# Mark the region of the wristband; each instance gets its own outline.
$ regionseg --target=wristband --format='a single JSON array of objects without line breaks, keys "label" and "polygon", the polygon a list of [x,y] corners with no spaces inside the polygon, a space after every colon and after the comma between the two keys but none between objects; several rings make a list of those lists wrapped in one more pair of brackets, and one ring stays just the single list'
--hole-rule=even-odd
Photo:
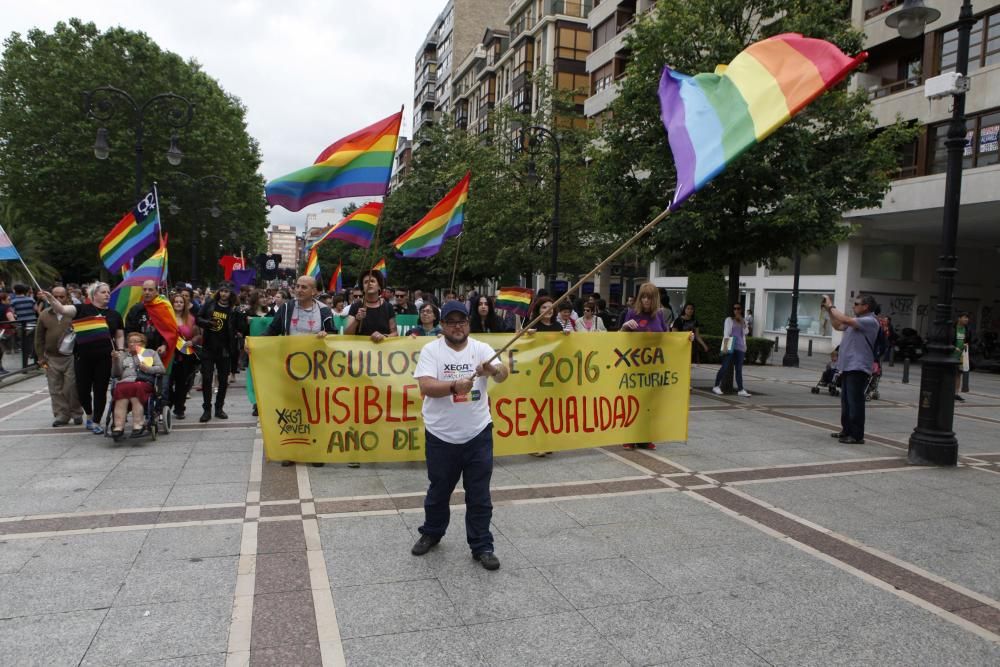
[{"label": "wristband", "polygon": [[449,387],[450,394],[453,395],[457,395],[456,387],[457,385],[457,381],[452,381]]}]

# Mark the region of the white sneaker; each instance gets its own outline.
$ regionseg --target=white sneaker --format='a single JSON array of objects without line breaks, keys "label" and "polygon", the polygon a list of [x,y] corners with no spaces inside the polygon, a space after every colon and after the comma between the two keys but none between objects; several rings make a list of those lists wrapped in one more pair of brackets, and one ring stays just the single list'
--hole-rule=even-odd
[{"label": "white sneaker", "polygon": [[712,388],[712,392],[717,395],[721,395],[724,393],[723,392],[719,386],[716,386]]},{"label": "white sneaker", "polygon": [[739,390],[738,392],[738,396],[743,397],[751,397],[751,394],[745,390]]}]

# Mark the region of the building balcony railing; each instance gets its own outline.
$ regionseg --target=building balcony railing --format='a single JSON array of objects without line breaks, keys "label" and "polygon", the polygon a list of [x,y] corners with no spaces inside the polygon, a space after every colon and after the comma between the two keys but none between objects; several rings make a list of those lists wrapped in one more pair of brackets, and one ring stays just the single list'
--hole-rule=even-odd
[{"label": "building balcony railing", "polygon": [[875,6],[865,10],[864,17],[866,21],[882,14],[888,12],[902,4],[903,0],[883,0]]},{"label": "building balcony railing", "polygon": [[436,100],[436,91],[432,89],[428,89],[423,91],[418,97],[418,101],[419,105],[423,106],[428,104],[433,105]]},{"label": "building balcony railing", "polygon": [[918,87],[923,84],[923,77],[917,76],[901,80],[878,86],[872,86],[868,88],[871,99],[878,99],[906,90]]}]

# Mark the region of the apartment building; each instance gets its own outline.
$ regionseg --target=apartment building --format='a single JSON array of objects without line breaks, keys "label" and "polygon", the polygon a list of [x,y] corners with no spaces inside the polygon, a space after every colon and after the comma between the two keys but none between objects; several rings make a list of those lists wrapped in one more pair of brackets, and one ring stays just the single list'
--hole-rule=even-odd
[{"label": "apartment building", "polygon": [[586,61],[586,69],[590,77],[589,95],[585,102],[585,113],[588,118],[598,118],[604,114],[618,94],[617,83],[624,75],[630,54],[626,46],[626,40],[636,16],[645,13],[655,6],[657,0],[596,0],[588,18],[588,25],[592,35],[592,51]]},{"label": "apartment building", "polygon": [[268,233],[268,254],[280,254],[282,258],[278,268],[284,269],[295,269],[301,252],[302,242],[294,225],[280,224],[273,224]]}]

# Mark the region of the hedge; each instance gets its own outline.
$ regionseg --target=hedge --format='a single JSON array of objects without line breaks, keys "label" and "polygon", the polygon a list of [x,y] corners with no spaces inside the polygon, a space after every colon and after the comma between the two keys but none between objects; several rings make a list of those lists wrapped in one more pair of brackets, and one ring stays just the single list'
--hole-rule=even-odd
[{"label": "hedge", "polygon": [[[766,365],[768,361],[775,344],[773,339],[754,337],[747,337],[747,351],[744,364]],[[701,351],[700,359],[702,363],[715,364],[721,363],[720,349],[723,337],[702,334],[702,338],[708,347],[708,352]]]}]

